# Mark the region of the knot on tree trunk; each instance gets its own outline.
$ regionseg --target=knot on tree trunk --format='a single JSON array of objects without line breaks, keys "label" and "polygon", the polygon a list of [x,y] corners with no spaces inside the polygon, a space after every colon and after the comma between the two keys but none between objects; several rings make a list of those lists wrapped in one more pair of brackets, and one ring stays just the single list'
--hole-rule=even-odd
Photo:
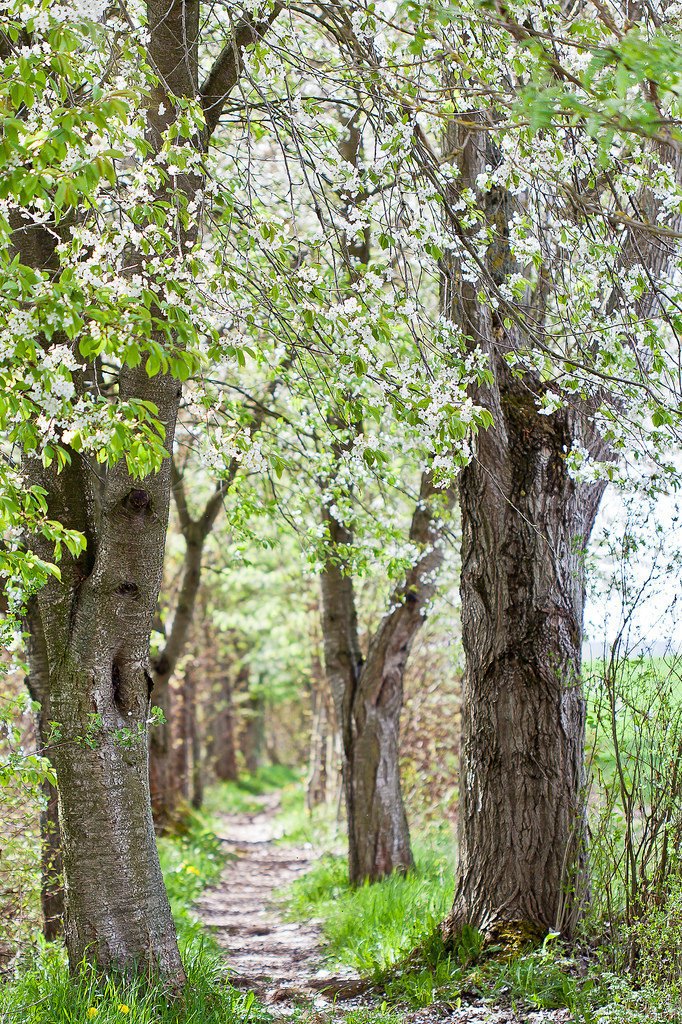
[{"label": "knot on tree trunk", "polygon": [[122,581],[117,588],[117,593],[122,596],[128,597],[134,600],[140,597],[138,585],[131,581]]},{"label": "knot on tree trunk", "polygon": [[130,514],[137,515],[151,510],[152,502],[150,494],[143,489],[137,488],[132,488],[125,496],[122,501],[123,506]]}]

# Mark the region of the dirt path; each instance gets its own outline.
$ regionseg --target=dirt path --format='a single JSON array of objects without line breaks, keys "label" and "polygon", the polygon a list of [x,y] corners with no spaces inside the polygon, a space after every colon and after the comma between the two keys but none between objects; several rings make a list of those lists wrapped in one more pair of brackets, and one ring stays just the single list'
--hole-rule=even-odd
[{"label": "dirt path", "polygon": [[[252,990],[280,1017],[289,1017],[301,1009],[309,1009],[312,1020],[342,1022],[350,1011],[381,1002],[352,971],[329,971],[324,967],[323,938],[316,922],[285,922],[274,904],[273,893],[304,873],[318,855],[312,847],[301,848],[276,844],[280,835],[275,818],[280,798],[276,794],[262,799],[258,813],[222,815],[219,836],[231,856],[217,886],[204,892],[198,907],[201,917],[213,931],[228,960],[231,983],[240,988]],[[568,1024],[572,1019],[567,1011],[516,1012],[475,1003],[456,1009],[437,1003],[427,1009],[403,1014],[403,1024]]]},{"label": "dirt path", "polygon": [[317,855],[313,847],[303,848],[276,844],[279,834],[275,819],[279,799],[276,794],[263,800],[258,813],[223,815],[219,837],[234,858],[228,861],[218,886],[205,892],[199,904],[200,916],[213,931],[219,944],[225,949],[230,969],[230,981],[237,987],[254,990],[263,1002],[276,1005],[283,1016],[303,1004],[321,1011],[340,999],[350,1008],[359,1005],[359,996],[367,987],[351,972],[329,971],[324,968],[321,931],[315,922],[285,922],[273,904],[273,891],[286,886],[306,871]]}]

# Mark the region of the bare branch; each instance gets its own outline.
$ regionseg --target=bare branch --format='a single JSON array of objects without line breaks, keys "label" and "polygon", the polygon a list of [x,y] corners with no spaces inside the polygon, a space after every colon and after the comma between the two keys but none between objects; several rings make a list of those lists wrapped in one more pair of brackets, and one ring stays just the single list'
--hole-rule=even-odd
[{"label": "bare branch", "polygon": [[239,79],[243,66],[243,50],[263,37],[282,9],[282,4],[277,2],[266,17],[258,21],[247,15],[237,23],[231,37],[221,51],[200,90],[200,94],[207,125],[209,138],[213,133],[219,122],[226,100]]}]

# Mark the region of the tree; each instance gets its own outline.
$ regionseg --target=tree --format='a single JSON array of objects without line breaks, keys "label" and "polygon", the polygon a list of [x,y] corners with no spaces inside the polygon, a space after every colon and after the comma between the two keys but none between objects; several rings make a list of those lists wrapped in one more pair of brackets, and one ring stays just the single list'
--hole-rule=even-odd
[{"label": "tree", "polygon": [[[200,590],[205,547],[223,508],[226,497],[235,483],[241,468],[240,459],[234,455],[227,459],[219,479],[198,513],[193,514],[187,497],[184,478],[185,466],[179,466],[177,458],[172,461],[172,491],[184,545],[180,585],[162,647],[152,660],[154,683],[151,700],[162,709],[165,721],[152,731],[150,739],[150,785],[153,815],[157,830],[163,832],[173,819],[177,798],[173,782],[174,772],[172,741],[172,694],[170,684],[179,661],[186,648],[195,613]],[[277,382],[277,377],[260,398],[242,402],[239,412],[245,435],[250,439],[256,437],[269,410],[266,403]],[[191,422],[181,425],[190,437],[194,426]],[[224,696],[229,705],[229,691]],[[218,772],[218,778],[229,777]]]},{"label": "tree", "polygon": [[[499,925],[517,925],[528,935],[555,927],[570,935],[585,895],[583,753],[585,716],[580,663],[584,593],[584,554],[606,481],[620,478],[620,457],[656,463],[655,474],[678,480],[664,449],[678,430],[676,364],[679,289],[673,273],[679,261],[680,154],[668,120],[679,112],[674,70],[679,48],[649,5],[576,5],[549,4],[530,12],[523,3],[425,4],[405,1],[390,26],[368,11],[364,22],[330,14],[374,100],[391,85],[404,106],[387,106],[385,117],[402,134],[403,160],[416,163],[422,193],[442,211],[442,231],[433,230],[431,247],[440,252],[448,295],[444,311],[465,354],[465,368],[480,367],[468,396],[487,413],[489,430],[474,435],[460,482],[462,517],[462,618],[468,666],[464,690],[459,873],[454,909],[443,930],[450,941],[464,923],[494,933]],[[396,25],[412,37],[403,51],[391,33]],[[437,155],[442,119],[450,122],[442,157]]]},{"label": "tree", "polygon": [[[679,216],[667,218],[653,179],[662,165],[673,194],[682,181],[679,146],[669,141],[648,146],[622,136],[616,157],[604,158],[601,138],[595,146],[582,119],[570,130],[548,126],[539,146],[557,159],[546,184],[537,185],[543,170],[520,144],[534,171],[509,155],[523,135],[494,104],[464,113],[449,129],[445,150],[453,156],[458,174],[445,195],[446,211],[458,240],[460,274],[450,296],[450,311],[474,353],[484,353],[492,379],[471,393],[475,401],[489,409],[494,426],[478,436],[471,461],[461,474],[463,638],[467,661],[464,689],[459,866],[454,906],[444,931],[451,938],[466,923],[490,934],[513,925],[528,935],[554,929],[572,936],[586,896],[584,735],[585,703],[581,673],[586,549],[604,489],[623,441],[612,422],[619,416],[629,420],[647,387],[646,375],[657,364],[650,351],[665,351],[667,270],[673,254],[648,226],[679,230]],[[575,251],[597,257],[589,242],[599,236],[602,261],[589,315],[566,285],[582,277]],[[622,175],[625,156],[641,162],[641,184],[631,200],[625,200],[610,173]],[[586,172],[595,198],[567,209],[560,192]],[[609,227],[608,208],[614,199],[633,208],[631,226],[621,236]],[[577,449],[604,472],[580,474],[571,456]],[[560,217],[574,244],[565,248],[554,233],[551,217]],[[536,232],[541,241],[530,267],[523,239]],[[641,287],[632,291],[625,282],[644,274]],[[472,239],[479,230],[486,241],[476,252]],[[576,164],[565,178],[569,147]],[[556,76],[556,49],[547,61]],[[470,223],[456,211],[467,205]]]},{"label": "tree", "polygon": [[435,591],[437,573],[444,556],[444,525],[455,493],[442,494],[434,486],[430,473],[424,473],[408,536],[418,552],[403,581],[395,588],[380,624],[370,637],[365,658],[360,647],[353,581],[344,562],[344,552],[352,543],[352,536],[333,514],[326,513],[331,555],[321,577],[325,662],[343,740],[343,769],[349,843],[349,877],[352,885],[378,880],[395,871],[407,871],[414,865],[400,783],[399,752],[399,728],[405,668],[412,644],[424,620],[429,603]]},{"label": "tree", "polygon": [[[21,468],[27,498],[14,510],[20,525],[35,529],[26,563],[38,567],[45,585],[30,598],[29,623],[32,686],[51,716],[51,747],[59,784],[62,850],[68,898],[66,940],[72,966],[87,958],[105,969],[151,970],[177,985],[184,977],[154,843],[147,775],[147,729],[153,683],[148,660],[149,638],[159,590],[171,487],[169,458],[183,379],[192,369],[196,321],[187,287],[187,263],[198,236],[197,198],[204,179],[201,160],[228,94],[238,79],[244,46],[254,41],[276,11],[261,26],[248,16],[235,26],[199,90],[199,3],[150,3],[146,5],[147,36],[143,39],[127,12],[102,14],[113,34],[76,12],[72,19],[45,4],[10,11],[3,22],[3,92],[14,115],[7,123],[4,158],[14,170],[3,181],[8,211],[1,224],[9,246],[3,260],[8,347],[9,400],[2,415],[15,417],[9,438],[26,453]],[[55,544],[68,546],[59,570],[53,568]],[[26,40],[46,43],[24,53]],[[127,91],[116,84],[116,74],[131,84]],[[125,155],[128,167],[114,163]]]}]

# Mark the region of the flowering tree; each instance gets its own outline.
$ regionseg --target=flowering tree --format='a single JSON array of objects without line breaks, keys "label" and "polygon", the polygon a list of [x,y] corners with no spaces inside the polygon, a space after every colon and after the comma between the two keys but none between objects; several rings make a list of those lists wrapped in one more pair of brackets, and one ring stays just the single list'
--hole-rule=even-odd
[{"label": "flowering tree", "polygon": [[[72,963],[87,955],[104,966],[151,967],[178,983],[183,973],[155,853],[146,771],[151,691],[163,694],[186,640],[200,578],[202,550],[224,500],[243,470],[275,479],[297,474],[304,506],[318,510],[328,663],[358,789],[349,795],[349,815],[361,823],[376,806],[383,734],[395,746],[403,665],[433,585],[445,510],[459,469],[463,532],[462,602],[466,652],[460,879],[449,932],[468,922],[490,931],[507,921],[571,930],[581,903],[583,703],[580,681],[584,552],[606,479],[617,477],[622,457],[657,460],[678,428],[677,335],[680,163],[678,142],[667,126],[677,101],[674,59],[654,17],[629,4],[626,18],[589,3],[567,18],[561,5],[380,3],[212,5],[203,22],[197,0],[159,0],[108,7],[96,0],[69,6],[11,0],[3,5],[1,94],[3,105],[0,272],[4,547],[0,552],[11,626],[26,616],[32,692],[41,705],[41,738],[57,770],[68,906],[67,942]],[[364,525],[356,496],[399,483],[402,474],[420,492],[391,602],[360,666],[351,577]],[[187,545],[183,587],[165,649],[150,663],[149,644],[158,598],[173,477],[171,458],[184,381],[192,377],[179,442],[193,440],[219,480],[198,516],[190,511],[178,458],[175,479],[178,516]],[[392,823],[382,811],[358,840],[377,850]],[[356,879],[383,873],[385,866],[359,858]],[[349,159],[348,141],[361,125],[365,145]],[[397,534],[384,506],[381,536]]]},{"label": "flowering tree", "polygon": [[66,936],[71,963],[90,957],[103,967],[150,968],[177,984],[183,973],[154,843],[147,778],[147,726],[150,714],[149,638],[160,584],[171,481],[169,459],[182,384],[196,363],[202,332],[211,333],[193,291],[207,144],[241,68],[242,48],[257,37],[260,27],[248,15],[225,33],[203,87],[199,88],[199,3],[162,3],[104,11],[105,4],[87,3],[72,7],[15,2],[4,6],[2,95],[11,115],[5,119],[3,149],[3,373],[6,386],[2,413],[8,458],[2,465],[6,516],[12,529],[33,535],[28,549],[20,532],[2,556],[15,608],[27,599],[31,688],[42,704],[41,729],[58,773],[62,850],[68,898]]},{"label": "flowering tree", "polygon": [[[244,501],[243,469],[262,473],[268,467],[297,491],[300,511],[322,502],[323,551],[317,565],[322,581],[327,667],[345,740],[344,756],[353,882],[374,878],[412,863],[400,791],[397,744],[404,665],[432,594],[453,492],[448,486],[453,467],[464,461],[467,435],[488,419],[466,396],[465,385],[482,371],[474,359],[467,367],[438,312],[437,257],[429,242],[433,215],[415,195],[411,173],[401,168],[403,133],[373,98],[359,90],[354,62],[345,51],[350,29],[346,19],[325,35],[297,21],[294,40],[287,38],[287,20],[279,21],[243,75],[258,102],[259,132],[247,145],[235,142],[220,172],[241,183],[267,182],[268,200],[228,205],[229,231],[214,222],[211,246],[242,286],[229,297],[231,335],[248,337],[249,371],[224,365],[190,392],[195,413],[186,438],[201,436],[200,453],[222,480],[198,519],[190,513],[181,476],[175,488],[181,527],[187,540],[185,572],[165,650],[156,661],[162,683],[177,656],[177,639],[188,624],[198,588],[201,551],[215,517],[239,472],[241,497]],[[424,471],[412,526],[400,540],[407,552],[391,576],[395,586],[382,627],[369,645],[366,662],[361,652],[352,591],[368,542],[377,547],[397,542],[396,514],[387,502],[370,540],[353,496],[395,486],[395,466],[412,458]],[[170,755],[167,740],[158,730],[152,738],[152,781],[160,780]],[[399,263],[427,258],[413,278],[405,280]],[[233,110],[232,138],[240,138],[247,115]],[[410,231],[398,227],[409,205],[418,221]],[[151,796],[162,810],[164,786],[156,785]],[[425,371],[422,346],[433,348],[432,362]],[[368,250],[369,235],[378,240],[376,256]],[[370,152],[363,156],[360,138],[364,132]],[[311,71],[308,53],[314,50],[318,60]]]},{"label": "flowering tree", "polygon": [[405,2],[391,12],[369,7],[338,25],[369,95],[400,95],[403,104],[385,108],[387,120],[401,133],[403,163],[411,160],[422,201],[442,210],[440,233],[431,221],[430,248],[440,252],[446,281],[445,316],[468,361],[482,366],[468,397],[488,412],[492,427],[477,434],[460,479],[462,523],[462,615],[467,664],[463,714],[461,843],[458,889],[446,936],[468,923],[490,932],[511,923],[531,932],[554,927],[571,934],[584,897],[584,702],[581,683],[584,553],[607,480],[618,480],[628,462],[654,463],[651,479],[678,478],[665,449],[679,436],[678,317],[681,161],[672,123],[678,111],[676,6],[626,5],[577,4],[568,15],[561,4],[469,3],[455,6]]},{"label": "flowering tree", "polygon": [[[478,437],[472,459],[461,475],[463,640],[467,657],[463,721],[459,871],[453,911],[444,928],[449,937],[469,923],[492,935],[512,925],[528,933],[553,929],[571,935],[585,900],[584,700],[581,673],[585,580],[584,555],[607,479],[617,479],[622,458],[657,463],[656,474],[671,468],[664,452],[675,434],[678,266],[682,171],[679,147],[665,126],[671,100],[659,100],[647,61],[628,61],[637,51],[635,40],[653,29],[643,10],[610,19],[599,4],[568,21],[559,4],[536,9],[494,4],[499,16],[482,32],[475,11],[444,26],[443,41],[448,51],[474,53],[473,66],[454,69],[448,80],[453,111],[445,145],[453,165],[452,181],[444,190],[444,205],[454,238],[448,251],[461,270],[448,307],[474,350],[483,352],[492,377],[471,396],[489,409],[494,426]],[[474,81],[492,85],[489,99],[473,101]],[[571,110],[571,118],[551,117],[552,105]],[[500,81],[500,53],[508,76]]]}]

